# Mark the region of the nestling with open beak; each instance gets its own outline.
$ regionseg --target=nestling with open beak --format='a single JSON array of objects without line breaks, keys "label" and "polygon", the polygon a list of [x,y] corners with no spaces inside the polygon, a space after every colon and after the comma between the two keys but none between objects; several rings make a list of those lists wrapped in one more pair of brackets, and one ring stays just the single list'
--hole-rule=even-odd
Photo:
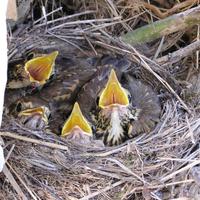
[{"label": "nestling with open beak", "polygon": [[29,98],[20,99],[19,101],[14,104],[12,104],[10,109],[12,113],[12,116],[18,118],[19,123],[32,130],[41,130],[45,129],[48,125],[48,121],[50,116],[50,111],[48,107],[49,106],[45,106],[43,101],[39,100],[35,99],[37,98],[32,97],[32,101],[29,101]]},{"label": "nestling with open beak", "polygon": [[9,78],[7,86],[7,88],[14,89],[24,88],[29,86],[40,87],[44,85],[49,79],[50,77],[54,72],[54,67],[56,58],[58,54],[58,51],[57,51],[52,52],[52,53],[33,58],[33,59],[27,61],[23,67],[23,64],[19,64],[13,67],[13,68],[14,69],[9,71]]},{"label": "nestling with open beak", "polygon": [[90,142],[92,136],[93,136],[91,127],[89,123],[85,117],[83,115],[81,111],[78,103],[76,102],[70,115],[64,124],[62,129],[61,136],[65,137],[70,140],[72,140],[79,143],[86,144]]},{"label": "nestling with open beak", "polygon": [[24,110],[19,113],[19,115],[18,115],[22,123],[28,128],[35,130],[41,130],[45,128],[48,124],[48,119],[50,114],[50,110],[46,107],[44,106],[40,106],[42,107],[37,107]]},{"label": "nestling with open beak", "polygon": [[150,132],[155,126],[155,125],[159,120],[160,110],[161,110],[157,95],[153,91],[152,89],[144,84],[140,81],[133,78],[128,75],[124,82],[126,89],[121,85],[118,79],[114,70],[112,69],[108,80],[105,87],[100,94],[98,105],[96,121],[96,133],[97,137],[102,137],[105,144],[111,146],[120,144],[128,139],[136,136],[141,133]]},{"label": "nestling with open beak", "polygon": [[126,138],[127,140],[127,136],[126,132],[128,132],[128,120],[130,119],[134,119],[136,117],[137,113],[136,109],[129,109],[130,105],[128,94],[128,91],[127,91],[122,87],[117,78],[115,71],[112,69],[107,83],[105,87],[102,91],[100,95],[98,104],[99,108],[99,110],[97,118],[97,127],[96,131],[97,136],[103,137],[103,141],[108,145],[116,145],[122,143]]},{"label": "nestling with open beak", "polygon": [[111,146],[120,144],[128,139],[132,138],[142,133],[147,133],[153,130],[160,118],[161,106],[157,95],[152,88],[141,81],[133,77],[131,69],[131,64],[127,59],[115,57],[116,58],[111,57],[110,59],[106,59],[102,66],[100,65],[93,79],[86,84],[79,93],[77,100],[83,109],[84,113],[93,121],[95,129],[94,134],[98,139],[102,139],[105,145]]}]

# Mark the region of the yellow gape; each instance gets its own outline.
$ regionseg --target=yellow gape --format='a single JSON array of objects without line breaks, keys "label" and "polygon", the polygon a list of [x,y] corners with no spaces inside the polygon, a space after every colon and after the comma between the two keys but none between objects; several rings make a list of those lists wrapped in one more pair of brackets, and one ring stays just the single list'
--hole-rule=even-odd
[{"label": "yellow gape", "polygon": [[82,130],[84,134],[86,134],[90,136],[92,136],[92,130],[88,122],[84,116],[83,115],[81,111],[78,103],[76,102],[74,105],[73,109],[69,117],[66,121],[62,129],[62,131],[61,135],[64,136],[68,135],[72,133],[74,128],[77,127],[78,127]]},{"label": "yellow gape", "polygon": [[44,56],[38,57],[32,59],[27,62],[26,62],[25,66],[25,70],[29,76],[30,81],[33,82],[37,83],[40,85],[42,85],[46,83],[46,82],[50,77],[53,71],[55,63],[55,60],[58,54],[58,51],[55,51],[49,54]]},{"label": "yellow gape", "polygon": [[19,117],[23,116],[27,116],[40,115],[46,124],[48,124],[48,112],[47,108],[46,108],[42,106],[40,107],[32,108],[21,111],[18,115]]},{"label": "yellow gape", "polygon": [[128,96],[124,88],[122,87],[117,78],[115,71],[112,69],[110,74],[109,79],[104,90],[102,92],[100,96],[99,102],[99,106],[100,108],[104,108],[108,106],[117,104],[126,106],[129,105],[129,101]]}]

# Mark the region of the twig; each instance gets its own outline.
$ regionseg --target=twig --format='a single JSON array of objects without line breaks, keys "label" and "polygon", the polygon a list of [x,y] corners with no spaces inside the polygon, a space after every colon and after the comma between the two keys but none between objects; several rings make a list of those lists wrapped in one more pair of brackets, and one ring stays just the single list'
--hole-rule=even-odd
[{"label": "twig", "polygon": [[116,187],[126,182],[127,181],[119,181],[109,186],[105,187],[105,188],[93,193],[82,198],[79,199],[81,200],[87,200],[93,198],[98,195],[102,193],[107,192],[107,191]]},{"label": "twig", "polygon": [[88,56],[83,49],[82,49],[77,45],[72,42],[70,42],[70,41],[66,39],[61,36],[59,36],[49,31],[47,31],[48,34],[53,36],[54,37],[55,37],[63,41],[64,41],[69,44],[77,48],[78,49],[84,54]]},{"label": "twig", "polygon": [[187,114],[186,116],[186,120],[188,127],[188,134],[191,138],[192,143],[195,144],[196,142],[195,143],[194,133],[191,127],[191,125],[189,121]]},{"label": "twig", "polygon": [[[90,11],[86,11],[79,13],[78,13],[71,15],[63,17],[53,20],[46,22],[48,23],[44,23],[36,25],[35,26],[35,27],[39,27],[43,26],[47,24],[47,25],[57,22],[67,20],[72,18],[81,16],[82,15],[91,14],[96,12],[92,10],[88,10]],[[59,10],[59,8],[47,14],[46,16],[48,16],[54,12],[62,9],[61,7]],[[43,17],[41,17],[41,18],[34,22],[34,24],[35,24],[42,20],[43,19],[45,18]]]},{"label": "twig", "polygon": [[142,62],[142,66],[145,68],[152,74],[158,79],[156,80],[159,80],[162,84],[163,85],[177,98],[182,105],[185,110],[189,113],[191,113],[190,109],[189,109],[185,103],[173,89],[163,78],[153,71],[149,65],[147,63],[140,55],[139,53],[135,48],[131,47],[138,56]]},{"label": "twig", "polygon": [[104,152],[100,153],[88,153],[80,154],[81,157],[90,157],[88,156],[95,157],[106,157],[113,154],[117,153],[124,150],[126,147],[127,149],[127,145],[120,147]]},{"label": "twig", "polygon": [[156,52],[153,58],[153,60],[157,60],[156,59],[161,51],[165,38],[164,36],[163,36],[158,47]]},{"label": "twig", "polygon": [[87,166],[86,165],[85,169],[89,170],[97,174],[98,174],[109,177],[117,179],[122,180],[129,182],[132,182],[133,180],[133,178],[131,177],[123,177],[115,173],[111,173],[96,169],[91,168]]},{"label": "twig", "polygon": [[7,167],[8,166],[4,165],[3,172],[6,177],[9,181],[12,186],[15,190],[21,199],[22,198],[24,200],[28,200],[27,198],[21,189],[13,176],[10,171]]},{"label": "twig", "polygon": [[199,49],[200,49],[200,40],[196,41],[185,47],[178,50],[174,52],[169,55],[164,56],[157,59],[156,58],[156,62],[160,64],[160,65],[164,64],[164,66],[168,66],[169,63],[172,63],[170,64],[177,62],[183,58],[188,56],[192,54],[195,51]]},{"label": "twig", "polygon": [[200,161],[198,160],[195,161],[189,164],[184,167],[183,167],[180,169],[162,178],[161,181],[165,182],[166,181],[172,178],[178,174],[187,170],[199,164],[200,164]]},{"label": "twig", "polygon": [[[196,67],[198,70],[199,66],[199,50],[197,50],[196,53]],[[197,26],[197,41],[199,41],[199,37],[200,27],[198,24]]]},{"label": "twig", "polygon": [[5,164],[9,158],[11,154],[14,149],[15,145],[13,144],[7,155],[5,159]]},{"label": "twig", "polygon": [[113,18],[103,19],[99,19],[83,20],[78,20],[70,22],[63,23],[59,25],[53,27],[49,29],[50,31],[63,27],[67,26],[71,25],[69,26],[76,25],[85,24],[89,24],[97,22],[103,22],[101,23],[105,22],[109,22],[112,21],[119,20],[122,18],[120,17],[115,17]]},{"label": "twig", "polygon": [[[156,185],[150,186],[146,186],[147,189],[156,189],[166,187],[177,185],[184,183],[184,184],[186,183],[190,184],[188,183],[192,183],[195,182],[194,179],[189,179],[187,180],[174,182],[165,184]],[[138,187],[134,187],[134,189],[130,191],[127,195],[127,196],[135,192],[143,191],[144,190],[144,186],[140,186]]]},{"label": "twig", "polygon": [[144,2],[142,3],[145,8],[151,10],[154,14],[160,18],[162,18],[162,19],[176,12],[186,8],[186,7],[190,7],[197,3],[198,0],[187,0],[183,2],[178,2],[180,3],[176,4],[170,9],[165,12],[161,12],[159,8],[151,4]]},{"label": "twig", "polygon": [[[44,17],[47,17],[54,13],[59,11],[62,10],[62,7],[60,7],[52,11],[47,14],[45,15],[47,16],[42,16],[42,17],[35,21],[34,22],[33,24],[35,24],[39,22],[44,19],[46,18]],[[49,20],[46,24],[46,21],[43,25],[45,24],[45,25],[49,23]],[[60,18],[59,17],[59,19],[60,19]],[[51,21],[50,20],[50,22],[51,22]],[[40,25],[41,25],[41,24],[40,23]]]},{"label": "twig", "polygon": [[7,164],[12,171],[18,179],[23,185],[26,189],[30,195],[34,200],[38,200],[37,199],[33,193],[28,187],[22,179],[12,167],[7,161]]},{"label": "twig", "polygon": [[109,158],[110,159],[106,159],[108,160],[115,163],[116,164],[129,174],[130,174],[135,177],[142,182],[144,183],[142,184],[149,184],[139,176],[133,172],[127,167],[120,162],[118,160]]},{"label": "twig", "polygon": [[69,152],[70,152],[69,148],[68,147],[63,145],[57,144],[52,143],[39,140],[31,138],[30,138],[23,136],[18,135],[14,133],[8,132],[0,132],[0,136],[8,137],[13,138],[18,140],[22,140],[23,141],[32,143],[45,146],[52,148],[63,150],[65,150]]}]

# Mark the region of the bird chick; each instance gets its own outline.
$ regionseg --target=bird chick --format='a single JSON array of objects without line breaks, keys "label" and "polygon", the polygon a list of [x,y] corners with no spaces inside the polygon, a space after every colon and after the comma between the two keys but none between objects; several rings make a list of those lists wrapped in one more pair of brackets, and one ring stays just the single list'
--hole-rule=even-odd
[{"label": "bird chick", "polygon": [[34,97],[30,99],[27,97],[24,98],[19,100],[11,105],[9,109],[10,109],[10,113],[13,117],[17,118],[17,121],[24,126],[32,130],[41,130],[45,129],[48,125],[48,120],[50,116],[50,111],[48,106],[44,104],[44,102],[39,100],[35,98]]},{"label": "bird chick", "polygon": [[35,57],[29,60],[24,64],[23,63],[23,62],[13,66],[12,70],[9,70],[9,76],[7,86],[7,88],[12,89],[26,88],[26,87],[30,86],[34,88],[41,87],[48,81],[50,77],[54,72],[54,67],[56,58],[58,54],[58,51],[54,51],[54,52],[37,57]]},{"label": "bird chick", "polygon": [[38,57],[32,59],[27,62],[26,63],[24,68],[29,77],[30,82],[35,83],[40,86],[40,85],[44,85],[48,79],[49,79],[52,74],[54,70],[55,61],[58,54],[58,51],[55,51],[51,53],[44,56]]},{"label": "bird chick", "polygon": [[77,101],[81,107],[84,113],[90,121],[92,121],[94,125],[94,136],[99,139],[103,140],[105,145],[111,146],[120,144],[127,140],[136,136],[142,133],[147,133],[154,129],[157,122],[159,122],[161,109],[160,103],[157,95],[150,86],[146,85],[140,80],[133,77],[132,72],[132,67],[135,63],[132,63],[124,57],[117,56],[113,57],[107,56],[102,58],[95,74],[92,79],[85,84],[78,94]]},{"label": "bird chick", "polygon": [[98,137],[103,137],[103,140],[105,144],[110,145],[116,145],[122,143],[126,138],[127,140],[127,134],[129,127],[129,123],[127,122],[132,119],[136,119],[136,115],[137,111],[136,109],[130,108],[131,107],[129,99],[128,92],[125,88],[123,88],[118,80],[117,76],[114,70],[112,69],[110,73],[110,75],[105,87],[102,91],[99,98],[98,106],[99,111],[97,115],[97,124],[96,122],[97,128],[97,132],[96,133]]},{"label": "bird chick", "polygon": [[84,144],[90,143],[91,139],[93,135],[92,133],[92,129],[89,123],[82,113],[78,103],[76,102],[70,115],[64,124],[62,129],[61,136],[65,137],[70,140],[76,142]]},{"label": "bird chick", "polygon": [[18,114],[19,119],[24,126],[33,130],[41,130],[48,126],[48,120],[50,113],[50,109],[49,111],[48,107],[42,106],[38,107],[36,107],[28,109],[26,109],[22,111]]},{"label": "bird chick", "polygon": [[110,75],[105,87],[101,92],[98,104],[98,110],[96,120],[96,125],[97,129],[96,134],[103,138],[104,143],[110,146],[120,144],[126,140],[134,137],[142,133],[147,133],[151,131],[159,120],[161,108],[158,98],[155,92],[148,86],[144,84],[140,81],[135,79],[127,74],[124,83],[123,81],[124,86],[123,88],[118,79],[114,70],[111,70]]}]

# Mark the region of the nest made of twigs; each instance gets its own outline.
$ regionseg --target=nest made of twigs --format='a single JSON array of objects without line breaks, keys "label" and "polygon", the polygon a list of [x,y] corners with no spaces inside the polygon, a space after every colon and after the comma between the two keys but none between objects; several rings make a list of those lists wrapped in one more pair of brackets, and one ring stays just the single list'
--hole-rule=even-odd
[{"label": "nest made of twigs", "polygon": [[[0,175],[0,199],[27,199],[133,199],[170,199],[182,197],[198,199],[200,195],[199,184],[199,144],[200,135],[199,92],[198,85],[199,75],[191,64],[195,65],[194,54],[172,64],[168,62],[161,63],[157,62],[169,52],[176,49],[184,33],[178,33],[168,37],[168,40],[158,52],[159,40],[146,46],[142,45],[133,47],[111,36],[119,36],[121,32],[125,33],[130,29],[136,28],[151,20],[151,14],[161,18],[165,15],[158,12],[159,4],[169,11],[164,14],[177,11],[171,4],[164,1],[155,1],[154,9],[143,2],[134,1],[134,11],[132,1],[117,1],[113,3],[109,1],[88,1],[84,3],[66,4],[62,1],[47,3],[43,5],[50,12],[58,10],[49,15],[46,22],[44,17],[36,20],[25,17],[33,23],[18,26],[14,32],[8,37],[9,47],[8,55],[10,62],[22,58],[28,52],[38,48],[45,50],[56,47],[59,40],[62,45],[62,49],[66,51],[67,56],[69,47],[77,49],[87,57],[105,54],[121,55],[135,63],[134,75],[155,87],[162,101],[162,111],[161,120],[150,134],[143,134],[119,146],[95,148],[76,145],[58,136],[41,131],[30,131],[21,126],[13,119],[4,117],[1,135],[4,141],[4,148],[7,158],[6,171]],[[65,18],[59,7],[62,3],[65,12],[69,11],[73,14]],[[40,1],[36,1],[32,8],[33,12],[41,7]],[[180,9],[187,9],[180,3]],[[192,75],[194,70],[196,78]]]}]

